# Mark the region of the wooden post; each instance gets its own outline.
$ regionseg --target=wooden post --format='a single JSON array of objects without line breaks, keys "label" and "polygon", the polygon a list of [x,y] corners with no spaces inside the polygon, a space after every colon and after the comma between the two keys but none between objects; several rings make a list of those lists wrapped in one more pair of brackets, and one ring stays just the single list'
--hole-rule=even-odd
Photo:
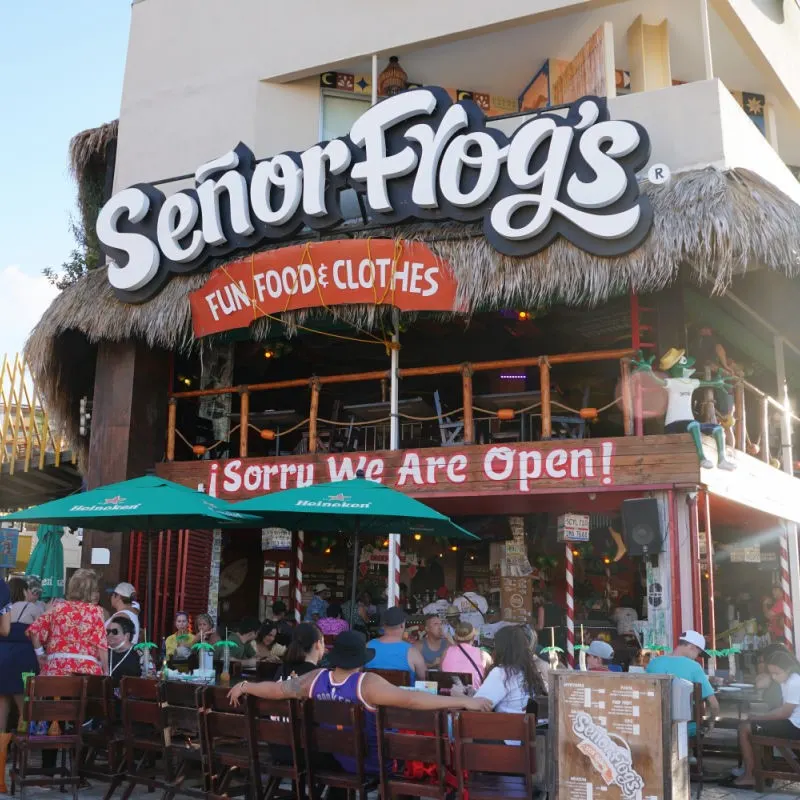
[{"label": "wooden post", "polygon": [[[703,395],[702,414],[703,422],[712,424],[716,422],[715,403],[713,389],[706,388]],[[704,381],[711,381],[711,367],[706,367],[704,371]]]},{"label": "wooden post", "polygon": [[551,404],[550,395],[550,365],[546,357],[539,358],[540,380],[542,429],[541,434],[543,440],[551,439],[552,435]]},{"label": "wooden post", "polygon": [[473,398],[472,369],[470,364],[464,364],[462,370],[463,406],[464,440],[464,444],[473,444],[475,440],[475,430],[473,410]]},{"label": "wooden post", "polygon": [[761,446],[761,455],[764,462],[769,464],[770,460],[769,427],[769,401],[767,396],[761,397],[761,434],[760,438]]},{"label": "wooden post", "polygon": [[621,393],[623,422],[624,436],[630,436],[634,434],[634,423],[632,403],[630,364],[627,358],[620,359],[621,377],[621,385],[620,389]]},{"label": "wooden post", "polygon": [[319,402],[320,386],[320,381],[316,378],[311,379],[311,398],[309,420],[309,453],[316,453],[318,444],[317,431],[317,423]]},{"label": "wooden post", "polygon": [[250,394],[247,389],[241,388],[240,393],[240,458],[246,458],[248,453],[249,417],[249,406]]},{"label": "wooden post", "polygon": [[172,462],[175,458],[175,444],[176,432],[177,410],[177,400],[171,397],[168,402],[167,437],[166,455],[167,461]]},{"label": "wooden post", "polygon": [[739,380],[734,387],[736,420],[735,425],[735,438],[736,448],[741,451],[746,452],[747,446],[746,405],[745,387],[743,381]]}]

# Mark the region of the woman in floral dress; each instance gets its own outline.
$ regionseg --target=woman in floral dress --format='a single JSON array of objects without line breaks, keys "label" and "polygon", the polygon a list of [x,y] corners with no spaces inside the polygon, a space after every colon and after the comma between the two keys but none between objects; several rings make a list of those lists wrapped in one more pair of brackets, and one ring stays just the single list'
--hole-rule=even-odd
[{"label": "woman in floral dress", "polygon": [[75,674],[94,675],[108,675],[108,653],[103,614],[100,607],[91,603],[98,586],[97,574],[93,570],[77,569],[69,582],[65,600],[56,603],[29,627],[28,631],[39,661],[41,676],[67,676]]}]

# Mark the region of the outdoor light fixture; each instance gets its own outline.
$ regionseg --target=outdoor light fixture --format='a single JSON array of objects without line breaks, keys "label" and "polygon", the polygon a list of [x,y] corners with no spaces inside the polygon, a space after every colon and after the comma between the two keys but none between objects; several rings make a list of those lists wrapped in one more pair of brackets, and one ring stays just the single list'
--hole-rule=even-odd
[{"label": "outdoor light fixture", "polygon": [[264,351],[264,357],[265,359],[269,359],[273,358],[275,354],[273,350],[268,349]]},{"label": "outdoor light fixture", "polygon": [[420,541],[422,537],[421,534],[417,533],[415,535],[414,533],[414,538],[416,541]]},{"label": "outdoor light fixture", "polygon": [[326,555],[330,555],[332,551],[331,552],[331,547],[327,547],[324,551],[325,556]]},{"label": "outdoor light fixture", "polygon": [[525,311],[519,311],[518,314],[518,319],[521,321],[529,320],[530,316],[529,312]]},{"label": "outdoor light fixture", "polygon": [[450,547],[451,551],[456,552],[458,551],[458,546],[454,545]]},{"label": "outdoor light fixture", "polygon": [[399,59],[395,56],[391,56],[388,64],[381,73],[378,80],[378,92],[380,96],[388,97],[396,95],[403,91],[407,88],[408,80],[407,74],[399,63]]}]

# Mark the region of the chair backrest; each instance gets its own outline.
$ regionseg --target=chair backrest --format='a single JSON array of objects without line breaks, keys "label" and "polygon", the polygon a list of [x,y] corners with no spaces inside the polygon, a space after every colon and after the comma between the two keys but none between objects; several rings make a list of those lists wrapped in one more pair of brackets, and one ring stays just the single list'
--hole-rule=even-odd
[{"label": "chair backrest", "polygon": [[380,676],[393,685],[399,687],[409,687],[412,685],[410,673],[406,670],[384,669],[368,669],[364,671],[373,673]]},{"label": "chair backrest", "polygon": [[87,693],[85,718],[99,720],[106,724],[114,722],[116,717],[116,711],[114,701],[113,686],[111,678],[107,676],[86,676]]},{"label": "chair backrest", "polygon": [[248,716],[255,740],[262,743],[287,746],[300,750],[300,713],[297,701],[291,700],[268,700],[247,695],[247,710]]},{"label": "chair backrest", "polygon": [[126,734],[133,731],[133,725],[148,725],[163,732],[165,726],[165,722],[161,699],[161,694],[158,680],[125,676],[120,683],[120,694],[122,706],[122,716]]},{"label": "chair backrest", "polygon": [[[468,790],[471,772],[486,772],[512,776],[523,776],[527,789],[527,796],[532,796],[532,777],[536,770],[535,742],[536,732],[536,719],[527,714],[458,712],[454,719],[456,766],[461,792]],[[508,741],[519,742],[518,746],[508,745]]]},{"label": "chair backrest", "polygon": [[200,690],[201,696],[199,703],[202,707],[205,739],[212,745],[215,739],[220,738],[246,740],[248,735],[247,726],[247,704],[241,703],[235,707],[230,704],[227,688],[208,687]]},{"label": "chair backrest", "polygon": [[[379,745],[380,772],[383,780],[390,779],[405,762],[417,761],[436,766],[436,776],[440,791],[444,793],[446,781],[446,766],[450,764],[449,754],[450,750],[449,743],[446,712],[435,710],[419,710],[381,706],[378,710],[377,718]],[[383,796],[390,796],[383,785]]]},{"label": "chair backrest", "polygon": [[26,722],[55,721],[73,723],[79,730],[85,720],[86,698],[86,676],[57,677],[53,676],[41,676],[30,679],[27,688],[28,693],[25,716]]},{"label": "chair backrest", "polygon": [[179,731],[186,735],[194,736],[200,734],[202,725],[201,717],[203,713],[202,705],[203,693],[203,688],[193,684],[176,681],[162,681],[160,685],[161,699],[163,706],[165,721],[171,732]]},{"label": "chair backrest", "polygon": [[472,686],[473,680],[473,675],[469,672],[447,672],[439,670],[426,670],[426,680],[430,681],[434,681],[438,683],[440,689],[452,689],[454,683],[456,678],[460,679],[461,684],[467,686]]},{"label": "chair backrest", "polygon": [[304,748],[307,753],[329,753],[353,759],[356,765],[355,773],[363,779],[364,771],[364,759],[367,749],[364,732],[364,716],[360,704],[329,700],[308,700],[303,703],[304,733]]},{"label": "chair backrest", "polygon": [[276,675],[282,666],[280,663],[275,663],[264,660],[259,660],[256,662],[255,675],[257,681],[270,681],[275,679]]}]

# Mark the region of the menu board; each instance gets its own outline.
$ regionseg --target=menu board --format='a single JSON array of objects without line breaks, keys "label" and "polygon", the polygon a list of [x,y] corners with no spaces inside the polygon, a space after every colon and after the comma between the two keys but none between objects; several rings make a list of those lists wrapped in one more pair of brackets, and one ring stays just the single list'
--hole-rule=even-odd
[{"label": "menu board", "polygon": [[670,677],[644,674],[600,673],[558,671],[551,675],[551,722],[555,754],[552,779],[554,800],[677,800],[685,795],[674,792],[671,767]]},{"label": "menu board", "polygon": [[523,623],[531,621],[533,595],[532,588],[532,579],[525,577],[501,577],[500,582],[502,621]]}]

